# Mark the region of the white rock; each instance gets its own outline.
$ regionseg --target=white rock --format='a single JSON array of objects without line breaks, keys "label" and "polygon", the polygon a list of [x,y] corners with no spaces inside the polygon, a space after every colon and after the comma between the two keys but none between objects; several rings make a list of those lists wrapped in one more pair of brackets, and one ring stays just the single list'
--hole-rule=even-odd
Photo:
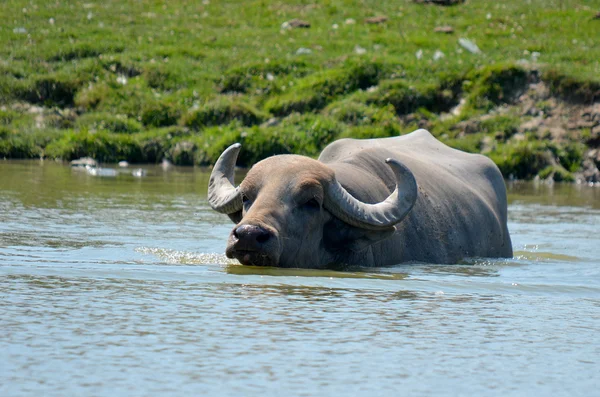
[{"label": "white rock", "polygon": [[442,51],[438,50],[436,50],[433,56],[433,60],[436,61],[445,57],[445,55]]},{"label": "white rock", "polygon": [[356,45],[354,49],[355,53],[361,55],[366,53],[367,51],[367,50],[359,45]]},{"label": "white rock", "polygon": [[472,53],[477,54],[481,53],[481,51],[477,45],[473,42],[467,39],[463,38],[459,38],[458,42],[461,46],[467,50]]}]

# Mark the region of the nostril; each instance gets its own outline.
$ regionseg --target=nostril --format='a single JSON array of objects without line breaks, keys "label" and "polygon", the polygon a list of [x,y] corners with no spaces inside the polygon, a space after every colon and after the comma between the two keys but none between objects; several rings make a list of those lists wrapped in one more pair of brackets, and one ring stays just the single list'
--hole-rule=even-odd
[{"label": "nostril", "polygon": [[245,244],[264,244],[270,239],[272,234],[268,231],[259,226],[249,225],[243,225],[234,229],[232,233],[233,237]]},{"label": "nostril", "polygon": [[258,234],[256,238],[257,242],[262,244],[267,242],[270,238],[271,234],[268,232],[264,230],[261,230],[259,234]]}]

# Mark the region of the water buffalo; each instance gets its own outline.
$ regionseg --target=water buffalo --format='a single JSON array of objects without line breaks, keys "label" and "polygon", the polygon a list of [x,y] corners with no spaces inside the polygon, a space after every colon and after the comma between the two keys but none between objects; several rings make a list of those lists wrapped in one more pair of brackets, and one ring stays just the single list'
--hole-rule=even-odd
[{"label": "water buffalo", "polygon": [[213,168],[209,183],[208,196],[211,207],[216,211],[227,214],[236,224],[230,234],[225,255],[248,265],[311,268],[337,268],[345,266],[386,266],[404,262],[455,263],[467,257],[512,257],[512,247],[507,225],[507,205],[505,185],[501,174],[493,162],[484,156],[455,150],[438,141],[427,130],[418,130],[405,136],[367,140],[341,139],[327,146],[317,160],[297,155],[280,155],[267,158],[253,166],[239,187],[234,187],[233,176],[236,160],[242,145],[236,143],[224,151]]}]

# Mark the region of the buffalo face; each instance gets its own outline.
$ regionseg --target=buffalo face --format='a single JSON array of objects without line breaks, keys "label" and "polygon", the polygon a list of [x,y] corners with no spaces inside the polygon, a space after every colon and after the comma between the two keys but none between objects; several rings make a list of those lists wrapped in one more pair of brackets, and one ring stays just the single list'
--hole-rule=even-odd
[{"label": "buffalo face", "polygon": [[350,195],[337,181],[333,170],[321,162],[302,156],[290,155],[274,156],[257,163],[249,172],[239,187],[233,186],[233,171],[240,145],[236,144],[226,149],[215,165],[209,183],[209,202],[212,208],[228,215],[236,223],[229,236],[226,253],[229,258],[235,258],[244,265],[317,268],[343,264],[348,253],[364,250],[370,244],[390,236],[394,231],[394,225],[402,220],[411,209],[416,199],[417,189],[413,174],[401,164],[390,159],[386,160],[398,184],[403,184],[402,194],[398,188],[383,202],[371,204],[364,203]]},{"label": "buffalo face", "polygon": [[239,188],[242,204],[242,208],[238,216],[242,219],[236,224],[230,234],[226,251],[226,255],[237,260],[246,265],[296,267],[303,263],[305,267],[320,267],[330,259],[327,251],[323,249],[323,235],[324,225],[331,217],[323,207],[324,195],[323,182],[332,176],[331,171],[318,162],[298,156],[276,156],[259,163],[251,169]]}]

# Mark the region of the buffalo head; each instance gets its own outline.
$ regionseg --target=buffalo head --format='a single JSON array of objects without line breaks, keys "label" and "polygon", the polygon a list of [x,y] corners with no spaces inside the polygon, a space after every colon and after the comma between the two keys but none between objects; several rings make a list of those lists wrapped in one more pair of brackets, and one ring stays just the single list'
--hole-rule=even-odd
[{"label": "buffalo head", "polygon": [[224,151],[214,166],[210,179],[208,193],[209,203],[214,210],[228,215],[236,224],[230,234],[226,251],[228,257],[237,259],[244,265],[321,268],[329,266],[346,264],[348,255],[357,255],[370,245],[392,235],[395,231],[394,226],[407,215],[416,201],[417,188],[414,176],[403,164],[391,159],[386,160],[396,180],[396,188],[388,198],[382,202],[373,204],[364,203],[351,195],[337,180],[334,170],[322,162],[294,154],[269,157],[253,166],[239,187],[234,186],[233,176],[235,164],[241,145],[236,143]]}]

